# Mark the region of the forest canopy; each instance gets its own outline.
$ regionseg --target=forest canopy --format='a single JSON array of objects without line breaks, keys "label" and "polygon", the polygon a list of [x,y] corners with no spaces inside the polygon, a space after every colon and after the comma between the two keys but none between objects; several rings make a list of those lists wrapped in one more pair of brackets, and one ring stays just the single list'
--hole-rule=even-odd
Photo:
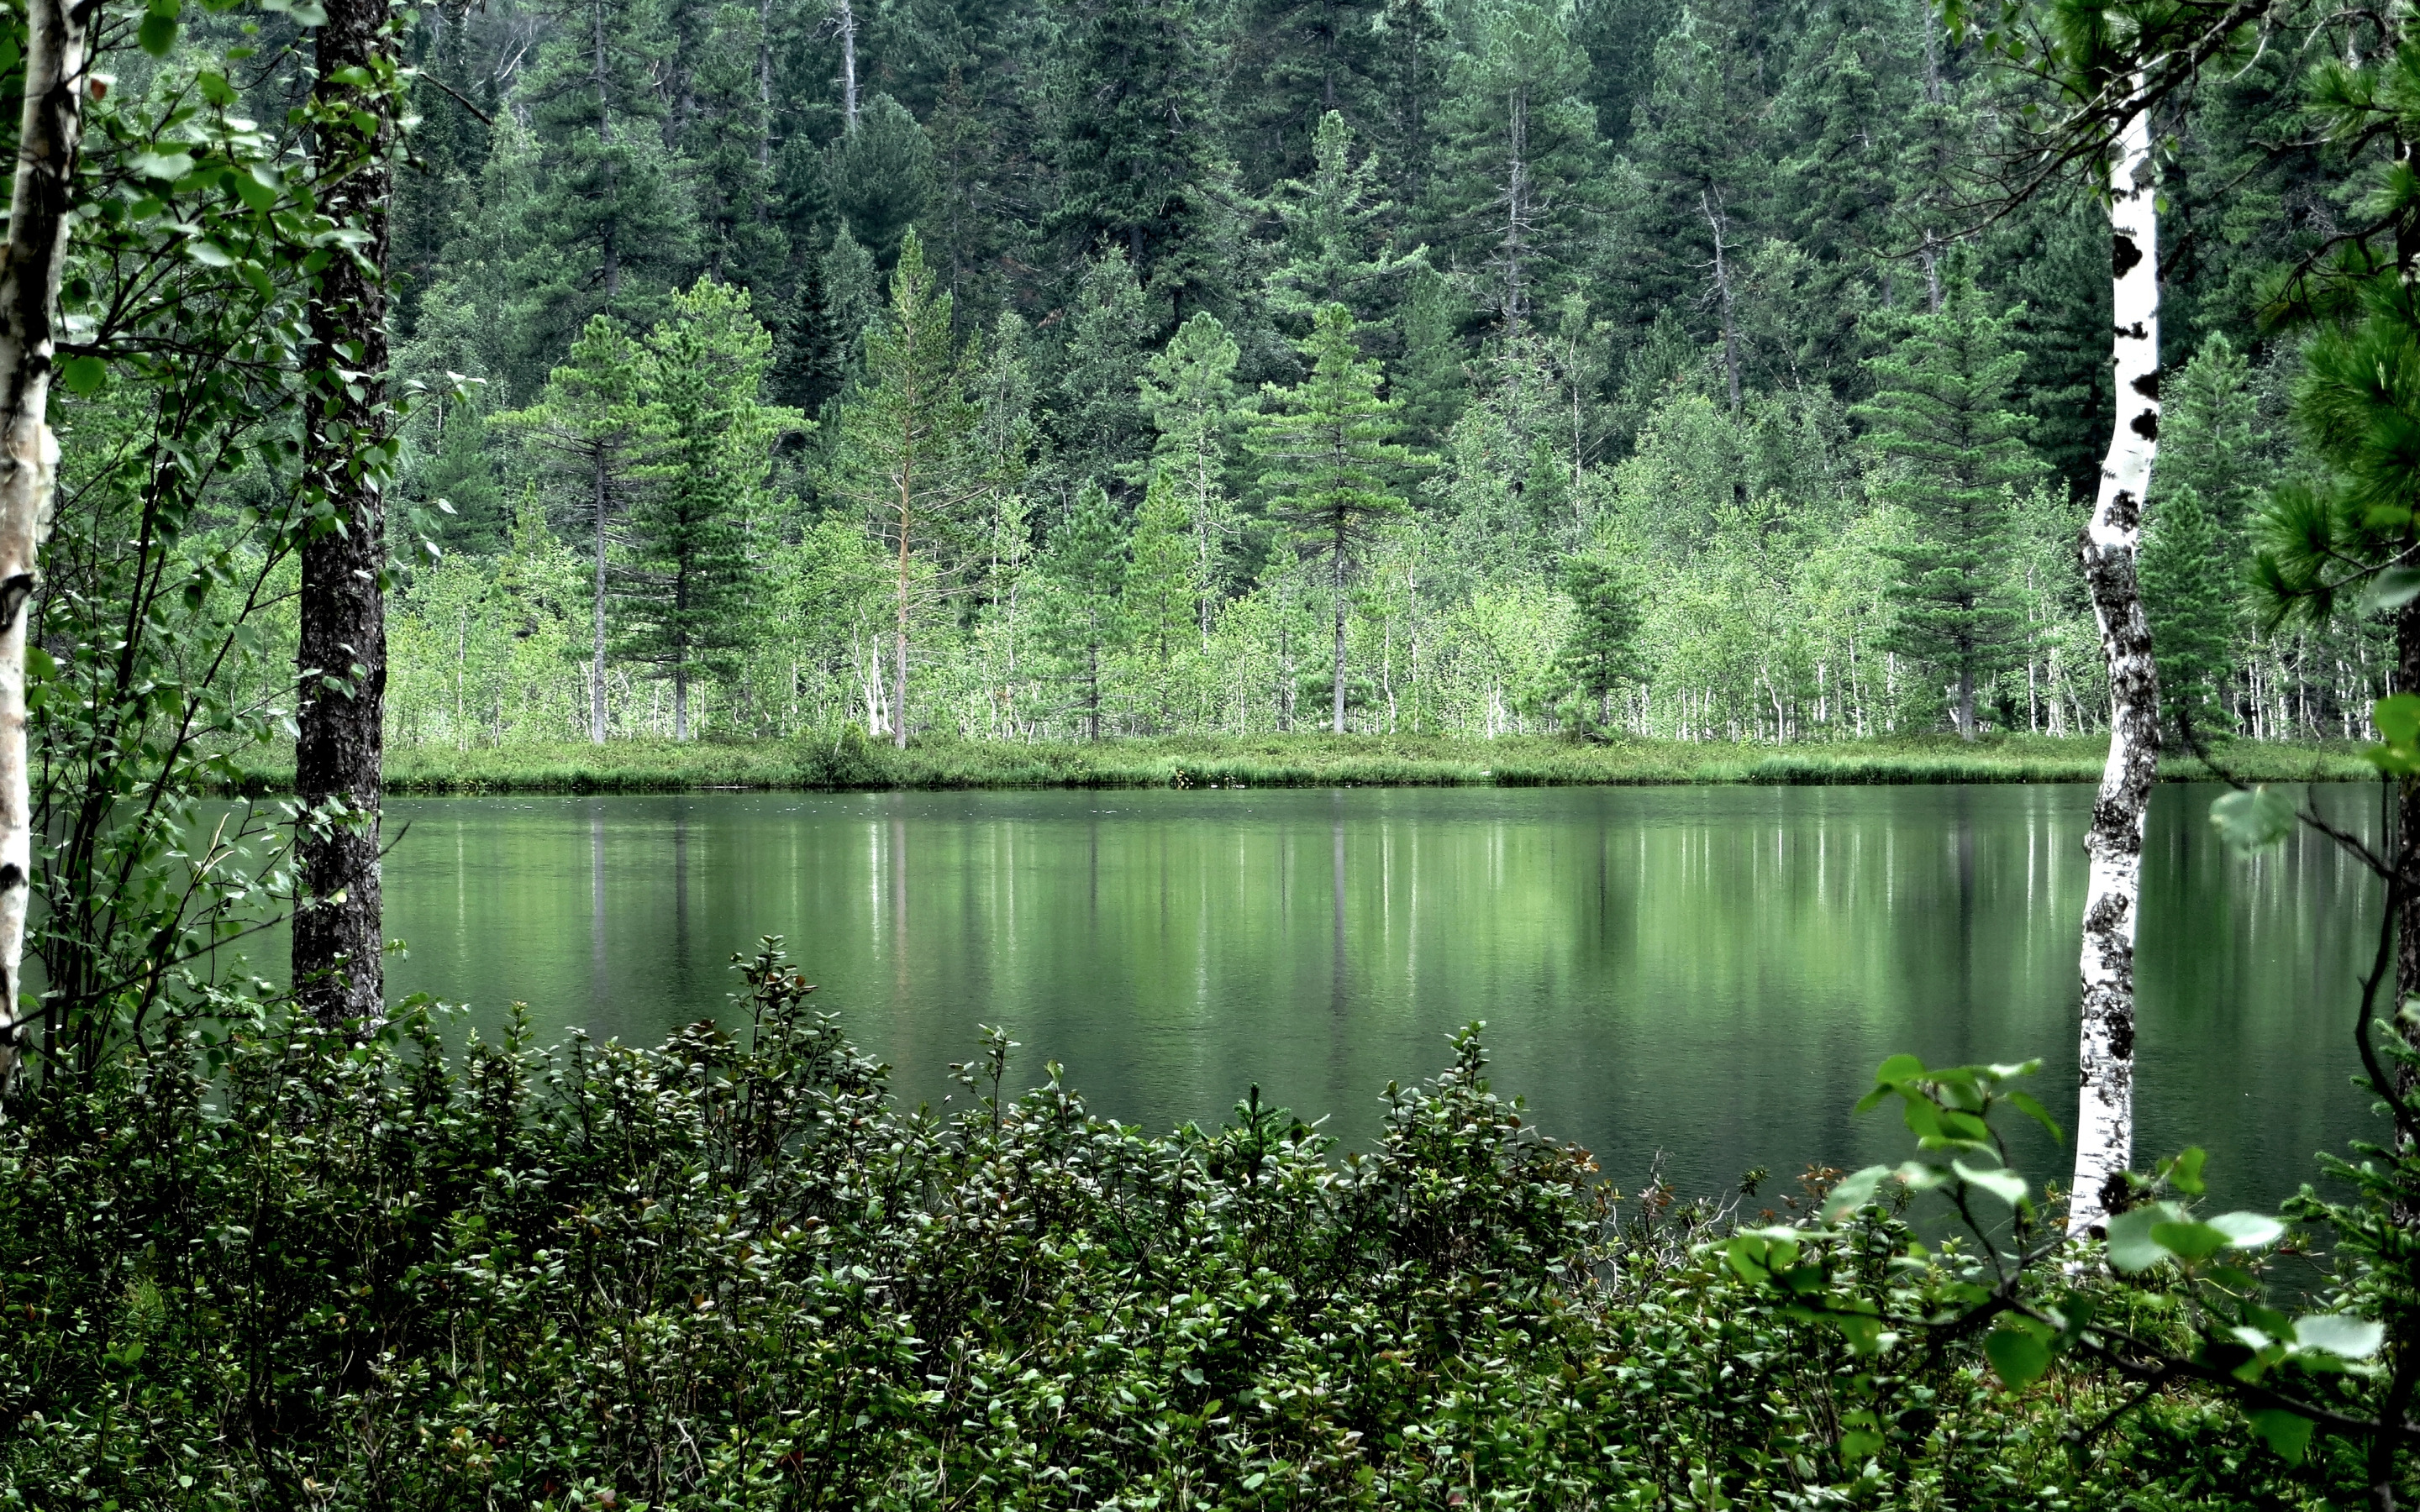
[{"label": "forest canopy", "polygon": [[[2080,173],[2012,199],[2010,158],[2049,91],[1952,37],[1921,0],[1226,3],[599,0],[562,6],[429,8],[410,35],[413,157],[394,206],[395,366],[427,393],[402,430],[396,490],[438,523],[395,612],[389,734],[404,745],[837,731],[985,737],[1311,730],[1483,735],[1572,729],[1780,742],[1950,728],[2080,733],[2106,723],[2105,674],[2074,550],[2109,425],[2107,231]],[[2306,142],[2304,74],[2331,41],[2294,31],[2162,107],[2166,361],[2175,389],[2142,568],[2165,675],[2207,730],[2268,737],[2360,734],[2385,657],[2357,630],[2265,632],[2242,582],[2252,515],[2269,482],[2306,467],[2282,421],[2299,341],[2257,323],[2261,279],[2343,229],[2345,177]]]}]

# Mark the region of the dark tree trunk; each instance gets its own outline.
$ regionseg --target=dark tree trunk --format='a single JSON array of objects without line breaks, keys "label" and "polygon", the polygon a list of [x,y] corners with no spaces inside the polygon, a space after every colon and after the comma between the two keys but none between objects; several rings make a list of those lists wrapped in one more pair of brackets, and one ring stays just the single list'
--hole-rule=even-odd
[{"label": "dark tree trunk", "polygon": [[368,234],[356,257],[338,256],[319,276],[311,307],[311,376],[319,390],[311,402],[305,463],[310,490],[334,511],[309,532],[302,548],[296,784],[308,819],[298,833],[297,858],[302,895],[293,928],[291,964],[298,999],[324,1023],[378,1017],[382,1006],[380,845],[381,725],[386,666],[382,586],[387,562],[383,508],[386,344],[384,323],[391,104],[386,93],[332,82],[340,69],[367,69],[375,78],[391,41],[388,0],[331,0],[317,39],[318,98],[365,112],[373,126],[365,134],[344,114],[316,129],[321,172],[333,181],[320,201],[328,214]]}]

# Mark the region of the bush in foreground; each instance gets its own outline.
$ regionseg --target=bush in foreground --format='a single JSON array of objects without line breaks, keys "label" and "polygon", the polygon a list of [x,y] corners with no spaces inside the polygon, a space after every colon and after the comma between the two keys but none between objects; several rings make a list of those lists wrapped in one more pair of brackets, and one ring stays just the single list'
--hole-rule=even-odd
[{"label": "bush in foreground", "polygon": [[[356,1044],[267,1011],[177,1024],[82,1088],[54,1079],[27,1097],[0,1139],[0,1504],[39,1507],[1532,1507],[2296,1505],[2326,1500],[2330,1459],[2291,1468],[2251,1438],[2234,1406],[2180,1385],[2084,1438],[2126,1396],[2080,1368],[2008,1395],[1968,1341],[1910,1342],[1877,1365],[1726,1263],[1722,1214],[1661,1193],[1618,1201],[1580,1150],[1545,1139],[1486,1087],[1476,1032],[1458,1038],[1450,1069],[1417,1090],[1392,1088],[1377,1148],[1339,1161],[1311,1127],[1249,1099],[1227,1127],[1154,1136],[1094,1118],[1056,1073],[1026,1096],[1005,1097],[1008,1041],[995,1034],[943,1113],[901,1109],[770,943],[746,968],[737,1035],[702,1023],[652,1050],[585,1042],[536,1053],[523,1028],[446,1056],[426,1006]],[[1866,1208],[1832,1253],[1836,1282],[1882,1287],[1911,1236],[1885,1208]]]}]

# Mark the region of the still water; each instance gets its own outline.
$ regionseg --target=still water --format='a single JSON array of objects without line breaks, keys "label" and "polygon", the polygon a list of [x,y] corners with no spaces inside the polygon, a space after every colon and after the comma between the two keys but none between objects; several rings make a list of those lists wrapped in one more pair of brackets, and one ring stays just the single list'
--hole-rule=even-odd
[{"label": "still water", "polygon": [[[2040,1091],[2062,1119],[2072,1111],[2074,976],[2089,788],[2086,786],[768,795],[396,800],[390,819],[410,824],[386,870],[389,929],[409,946],[389,984],[488,1010],[524,999],[551,1039],[568,1026],[640,1040],[724,1010],[731,954],[778,933],[859,1043],[891,1062],[903,1096],[938,1103],[986,1023],[1011,1029],[1028,1079],[1055,1058],[1099,1113],[1155,1127],[1218,1119],[1253,1085],[1353,1144],[1370,1138],[1385,1084],[1434,1073],[1454,1026],[1485,1019],[1497,1090],[1524,1095],[1547,1134],[1587,1144],[1617,1183],[1632,1187],[1658,1162],[1684,1192],[1727,1189],[1744,1170],[1898,1157],[1907,1136],[1881,1114],[1853,1123],[1848,1111],[1883,1057],[1905,1049],[1935,1061],[2044,1059]],[[2215,789],[2166,786],[2155,801],[2141,943],[2140,1119],[2146,1154],[2206,1144],[2219,1194],[2231,1202],[2273,1202],[2308,1176],[2311,1152],[2366,1126],[2347,1027],[2376,904],[2364,874],[2314,838],[2244,864],[2228,857],[2205,821]],[[2375,790],[2340,787],[2318,799],[2353,828],[2376,830]],[[2046,1174],[2055,1159],[2038,1140],[2025,1157]]]}]

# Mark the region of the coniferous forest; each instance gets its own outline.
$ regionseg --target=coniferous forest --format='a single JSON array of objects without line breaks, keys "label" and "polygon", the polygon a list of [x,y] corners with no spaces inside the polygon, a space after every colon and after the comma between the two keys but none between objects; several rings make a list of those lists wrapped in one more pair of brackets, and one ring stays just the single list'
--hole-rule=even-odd
[{"label": "coniferous forest", "polygon": [[[1947,729],[2063,733],[2106,727],[2107,680],[2076,550],[2110,424],[2108,235],[2088,176],[2021,166],[2044,87],[1950,33],[1920,0],[1464,3],[886,4],[610,0],[553,10],[515,3],[425,11],[411,34],[414,168],[396,180],[394,369],[423,394],[401,431],[396,493],[429,515],[432,546],[394,605],[388,726],[398,746],[835,733],[1007,739],[1330,730],[1477,736],[1595,729],[1683,739],[1807,741]],[[2307,138],[2304,75],[2334,43],[2319,33],[2199,82],[2164,121],[2163,340],[2172,388],[2141,573],[2170,702],[2212,734],[2362,735],[2389,657],[2360,631],[2268,627],[2248,596],[2253,515],[2273,482],[2312,468],[2283,423],[2299,342],[2260,323],[2263,282],[2357,218]]]}]

